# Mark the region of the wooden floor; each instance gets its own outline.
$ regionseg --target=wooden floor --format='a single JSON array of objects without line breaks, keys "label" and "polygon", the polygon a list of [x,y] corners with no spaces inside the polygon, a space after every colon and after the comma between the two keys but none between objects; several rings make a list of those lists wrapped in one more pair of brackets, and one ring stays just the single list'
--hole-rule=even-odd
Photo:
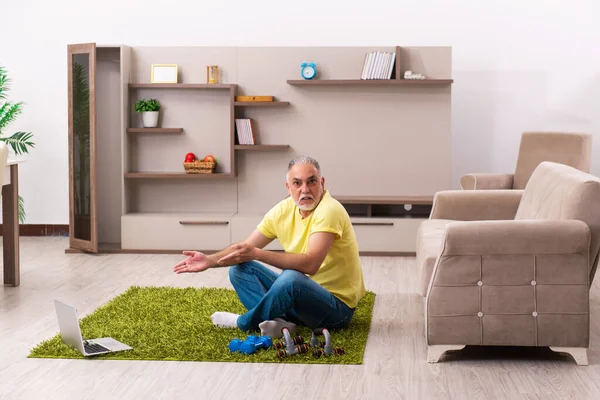
[{"label": "wooden floor", "polygon": [[297,399],[545,399],[600,399],[600,326],[598,322],[600,295],[596,282],[591,292],[592,311],[591,346],[588,354],[590,366],[578,367],[571,358],[543,349],[469,348],[447,356],[438,364],[427,364],[423,322],[423,299],[417,294],[418,278],[414,258],[387,257],[364,257],[363,264],[367,288],[377,293],[371,334],[368,341],[363,366],[345,366],[223,363],[33,359],[25,358],[33,346],[57,333],[58,329],[52,299],[61,299],[76,306],[82,316],[134,285],[211,286],[230,287],[226,269],[211,270],[201,274],[175,276],[171,266],[182,257],[175,255],[106,254],[100,255],[65,254],[68,239],[61,237],[22,237],[21,242],[22,275],[20,288],[5,286],[0,290],[0,399],[215,399],[276,398]]}]

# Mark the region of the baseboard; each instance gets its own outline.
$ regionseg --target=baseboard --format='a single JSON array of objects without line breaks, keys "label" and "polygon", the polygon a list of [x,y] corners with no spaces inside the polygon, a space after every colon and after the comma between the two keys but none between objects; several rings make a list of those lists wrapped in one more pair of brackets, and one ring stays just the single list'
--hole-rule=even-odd
[{"label": "baseboard", "polygon": [[[69,236],[69,225],[53,224],[19,224],[19,236]],[[0,235],[4,234],[3,233],[3,226],[4,225],[0,224]]]}]

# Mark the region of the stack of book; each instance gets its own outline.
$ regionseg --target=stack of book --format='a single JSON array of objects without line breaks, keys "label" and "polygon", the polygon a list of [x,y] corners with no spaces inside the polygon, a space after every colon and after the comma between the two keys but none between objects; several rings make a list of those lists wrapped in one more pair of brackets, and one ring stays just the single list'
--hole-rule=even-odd
[{"label": "stack of book", "polygon": [[361,77],[362,80],[377,79],[391,79],[394,71],[394,65],[396,56],[395,52],[377,52],[366,53],[365,60]]},{"label": "stack of book", "polygon": [[254,145],[255,141],[253,129],[253,124],[252,119],[248,118],[236,118],[235,121],[236,125],[236,129],[238,144],[243,145]]}]

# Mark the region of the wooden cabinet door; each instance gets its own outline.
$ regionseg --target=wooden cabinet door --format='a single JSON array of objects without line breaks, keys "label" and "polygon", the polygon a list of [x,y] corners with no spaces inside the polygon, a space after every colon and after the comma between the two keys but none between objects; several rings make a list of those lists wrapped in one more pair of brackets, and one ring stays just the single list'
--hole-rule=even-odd
[{"label": "wooden cabinet door", "polygon": [[96,198],[96,47],[95,43],[68,45],[68,109],[69,119],[68,123],[69,165],[69,173],[70,247],[90,252],[98,252],[98,247]]}]

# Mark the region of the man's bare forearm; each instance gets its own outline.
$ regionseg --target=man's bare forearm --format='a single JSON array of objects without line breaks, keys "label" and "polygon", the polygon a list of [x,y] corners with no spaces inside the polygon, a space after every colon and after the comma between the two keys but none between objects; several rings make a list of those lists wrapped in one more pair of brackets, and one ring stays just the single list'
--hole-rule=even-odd
[{"label": "man's bare forearm", "polygon": [[221,267],[230,266],[228,265],[221,265],[217,263],[219,259],[220,259],[225,256],[228,255],[234,251],[232,248],[233,245],[231,245],[216,253],[207,256],[207,258],[210,262],[211,263],[210,268]]},{"label": "man's bare forearm", "polygon": [[269,264],[283,270],[286,269],[292,269],[307,274],[313,274],[317,272],[318,268],[313,265],[314,264],[310,256],[306,254],[283,253],[265,250],[261,249],[257,249],[257,255],[256,260]]}]

